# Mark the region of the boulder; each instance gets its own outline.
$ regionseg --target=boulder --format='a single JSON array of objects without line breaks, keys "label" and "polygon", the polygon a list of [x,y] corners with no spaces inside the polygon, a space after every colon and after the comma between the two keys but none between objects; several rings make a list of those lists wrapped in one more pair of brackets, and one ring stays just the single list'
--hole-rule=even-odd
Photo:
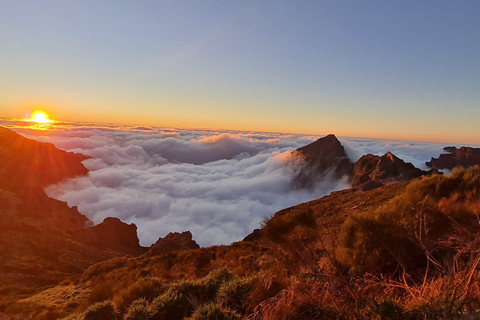
[{"label": "boulder", "polygon": [[340,178],[346,175],[351,177],[353,170],[353,164],[346,154],[344,148],[334,134],[330,134],[292,152],[292,155],[301,160],[301,166],[292,182],[292,186],[296,188],[310,188],[314,186],[315,180],[328,175],[334,178]]},{"label": "boulder", "polygon": [[433,158],[425,164],[429,167],[437,169],[446,169],[451,170],[456,167],[469,167],[477,165],[480,165],[480,148],[464,147],[459,148],[453,147],[445,147],[444,150],[449,153],[439,155],[439,158]]},{"label": "boulder", "polygon": [[193,239],[192,235],[190,231],[186,231],[181,233],[175,232],[170,233],[163,238],[160,237],[150,248],[148,252],[151,255],[158,255],[169,252],[181,250],[185,250],[196,249],[201,248]]}]

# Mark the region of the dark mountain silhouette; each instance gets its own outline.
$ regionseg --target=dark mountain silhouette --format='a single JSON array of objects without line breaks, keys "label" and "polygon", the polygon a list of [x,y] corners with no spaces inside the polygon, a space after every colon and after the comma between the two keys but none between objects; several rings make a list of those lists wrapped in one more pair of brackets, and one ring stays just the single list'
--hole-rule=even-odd
[{"label": "dark mountain silhouette", "polygon": [[456,167],[469,167],[477,165],[480,165],[480,148],[462,147],[458,149],[455,147],[445,147],[444,150],[448,153],[442,154],[437,158],[433,158],[425,164],[429,167],[437,169],[446,169],[451,170]]},{"label": "dark mountain silhouette", "polygon": [[297,174],[292,183],[292,186],[296,188],[308,188],[313,187],[315,180],[328,175],[334,178],[340,178],[345,175],[351,176],[353,172],[353,164],[346,154],[343,147],[335,135],[330,134],[292,152],[293,155],[299,158],[303,162],[302,167]]}]

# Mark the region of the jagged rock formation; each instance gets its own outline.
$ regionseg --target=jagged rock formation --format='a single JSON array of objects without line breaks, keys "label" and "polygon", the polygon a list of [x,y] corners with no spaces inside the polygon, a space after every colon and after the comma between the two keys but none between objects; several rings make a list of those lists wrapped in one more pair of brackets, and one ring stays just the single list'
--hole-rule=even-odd
[{"label": "jagged rock formation", "polygon": [[433,173],[416,168],[413,164],[405,162],[391,153],[392,152],[387,152],[384,156],[379,156],[368,154],[361,157],[354,165],[352,183],[352,187],[360,187],[364,191],[375,189],[389,182],[395,182],[406,181],[425,175]]},{"label": "jagged rock formation", "polygon": [[198,244],[192,239],[192,235],[190,231],[186,231],[181,233],[174,232],[169,234],[163,238],[159,238],[156,243],[151,246],[148,252],[151,255],[157,255],[169,252],[180,250],[185,250],[196,249],[200,248]]},{"label": "jagged rock formation", "polygon": [[458,149],[455,147],[445,147],[444,150],[449,153],[445,154],[441,154],[438,159],[434,158],[425,164],[429,167],[437,169],[446,169],[451,170],[456,167],[470,167],[476,165],[480,165],[480,148],[462,147]]},{"label": "jagged rock formation", "polygon": [[353,169],[353,164],[346,154],[343,147],[337,138],[332,133],[316,141],[298,149],[291,153],[303,161],[303,166],[293,180],[292,186],[296,188],[306,188],[313,187],[315,180],[320,177],[330,174],[334,178],[339,178],[345,175],[351,176]]},{"label": "jagged rock formation", "polygon": [[89,228],[78,230],[74,232],[75,238],[80,241],[95,246],[105,247],[130,254],[139,254],[143,251],[139,243],[139,240],[137,234],[137,228],[135,224],[126,224],[117,218],[107,217],[99,224]]}]

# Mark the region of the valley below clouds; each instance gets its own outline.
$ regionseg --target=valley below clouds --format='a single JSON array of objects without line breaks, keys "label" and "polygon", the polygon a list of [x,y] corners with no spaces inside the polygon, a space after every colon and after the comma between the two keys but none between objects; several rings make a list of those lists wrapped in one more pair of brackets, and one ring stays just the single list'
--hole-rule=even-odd
[{"label": "valley below clouds", "polygon": [[[291,190],[290,185],[298,161],[291,156],[291,151],[314,141],[320,137],[290,134],[157,128],[57,122],[49,125],[32,125],[27,122],[2,119],[0,124],[29,138],[52,143],[60,149],[84,154],[90,157],[82,162],[91,172],[86,176],[68,180],[56,185],[50,186],[45,190],[49,196],[67,202],[69,206],[77,206],[79,211],[95,223],[101,223],[107,216],[117,217],[128,223],[136,223],[141,244],[147,246],[169,233],[190,230],[195,240],[202,246],[226,244],[243,239],[265,219],[281,209],[318,198],[331,192],[349,187],[347,178],[334,180],[326,176],[311,190]],[[444,144],[338,137],[352,161],[356,161],[363,155],[369,153],[381,155],[388,151],[420,168],[425,169],[424,162],[441,155]]]}]

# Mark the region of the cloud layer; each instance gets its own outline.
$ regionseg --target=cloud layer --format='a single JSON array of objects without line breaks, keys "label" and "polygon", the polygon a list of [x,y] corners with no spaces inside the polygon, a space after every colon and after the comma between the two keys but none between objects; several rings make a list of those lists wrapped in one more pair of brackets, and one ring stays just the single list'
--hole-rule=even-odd
[{"label": "cloud layer", "polygon": [[[196,241],[201,245],[227,244],[241,239],[260,225],[260,221],[281,209],[320,197],[332,191],[349,187],[346,179],[333,181],[327,177],[319,182],[315,190],[289,190],[292,173],[290,152],[313,141],[319,137],[284,134],[169,129],[69,123],[58,123],[43,130],[26,126],[23,122],[0,121],[0,125],[7,126],[28,137],[51,142],[61,149],[83,153],[93,158],[83,162],[90,171],[89,176],[69,180],[46,189],[50,196],[66,202],[71,206],[78,206],[79,211],[97,224],[108,216],[113,216],[137,225],[141,244],[147,246],[170,232],[191,230]],[[345,138],[339,138],[353,162],[365,153],[382,154],[388,151],[419,167],[423,167],[425,161],[441,153],[443,145],[438,144]]]}]

